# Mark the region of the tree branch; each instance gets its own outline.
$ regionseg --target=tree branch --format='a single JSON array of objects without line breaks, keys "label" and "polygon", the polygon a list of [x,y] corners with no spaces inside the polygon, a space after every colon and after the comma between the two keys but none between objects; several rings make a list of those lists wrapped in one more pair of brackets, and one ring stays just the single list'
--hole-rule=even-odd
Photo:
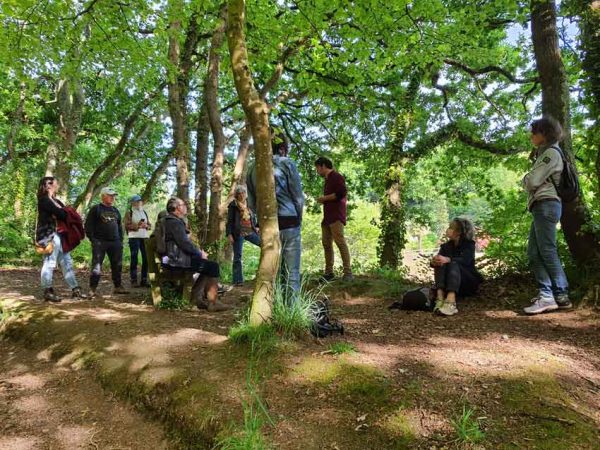
[{"label": "tree branch", "polygon": [[456,67],[474,77],[478,75],[495,72],[500,74],[507,78],[510,82],[521,84],[534,83],[539,81],[539,77],[525,78],[518,78],[514,76],[507,70],[501,67],[493,65],[489,65],[478,69],[472,68],[461,62],[450,58],[445,58],[444,63],[451,66]]}]

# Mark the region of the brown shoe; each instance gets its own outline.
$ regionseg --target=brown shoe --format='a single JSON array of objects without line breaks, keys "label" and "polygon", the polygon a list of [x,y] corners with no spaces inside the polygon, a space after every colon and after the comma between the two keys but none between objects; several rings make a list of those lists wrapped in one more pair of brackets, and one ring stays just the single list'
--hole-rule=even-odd
[{"label": "brown shoe", "polygon": [[224,304],[220,302],[216,301],[216,302],[208,304],[207,309],[208,312],[218,312],[227,311],[233,309],[233,306],[231,305]]},{"label": "brown shoe", "polygon": [[115,286],[113,289],[113,294],[128,294],[131,292],[122,286]]},{"label": "brown shoe", "polygon": [[53,288],[48,288],[44,290],[44,293],[43,297],[45,301],[54,302],[59,303],[57,302],[61,302],[61,298],[54,292]]}]

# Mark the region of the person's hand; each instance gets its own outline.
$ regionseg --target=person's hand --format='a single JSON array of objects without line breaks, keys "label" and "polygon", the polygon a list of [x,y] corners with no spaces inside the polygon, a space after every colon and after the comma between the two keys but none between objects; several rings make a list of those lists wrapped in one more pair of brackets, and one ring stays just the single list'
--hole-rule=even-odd
[{"label": "person's hand", "polygon": [[256,227],[256,233],[260,235],[260,228],[258,227]]},{"label": "person's hand", "polygon": [[325,201],[324,196],[321,196],[317,198],[317,202],[323,204]]},{"label": "person's hand", "polygon": [[200,255],[202,259],[208,259],[208,255],[204,250],[200,250]]},{"label": "person's hand", "polygon": [[231,234],[227,236],[230,244],[233,244],[235,239],[234,240],[233,234],[232,236]]},{"label": "person's hand", "polygon": [[439,255],[435,255],[432,260],[432,265],[437,266],[441,266],[450,262],[450,258],[444,256],[437,254]]}]

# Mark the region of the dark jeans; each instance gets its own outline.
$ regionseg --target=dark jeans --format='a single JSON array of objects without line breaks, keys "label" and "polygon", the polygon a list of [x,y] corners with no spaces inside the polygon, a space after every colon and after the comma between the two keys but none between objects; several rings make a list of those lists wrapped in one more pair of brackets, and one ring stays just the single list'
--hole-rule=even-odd
[{"label": "dark jeans", "polygon": [[435,285],[436,289],[442,289],[447,292],[453,292],[458,293],[461,285],[461,275],[459,263],[451,262],[438,267],[434,267],[434,271]]},{"label": "dark jeans", "polygon": [[141,254],[142,263],[141,272],[141,282],[143,283],[147,282],[148,278],[148,264],[145,246],[145,238],[128,238],[129,245],[131,258],[130,271],[130,278],[133,283],[137,281],[138,252],[138,250]]},{"label": "dark jeans", "polygon": [[122,261],[123,245],[121,241],[102,241],[94,240],[92,243],[92,269],[90,277],[89,285],[91,289],[95,289],[98,286],[101,274],[102,263],[106,254],[108,254],[110,263],[112,280],[115,287],[120,287],[121,283]]},{"label": "dark jeans", "polygon": [[201,258],[197,256],[191,256],[191,266],[188,270],[198,273],[202,276],[206,276],[212,278],[220,278],[220,268],[218,263],[216,262]]},{"label": "dark jeans", "polygon": [[243,245],[245,240],[259,247],[261,244],[260,238],[256,232],[253,233],[244,237],[240,235],[237,239],[234,240],[233,247],[233,255],[232,276],[232,280],[233,284],[240,284],[244,282],[243,274],[242,261]]}]

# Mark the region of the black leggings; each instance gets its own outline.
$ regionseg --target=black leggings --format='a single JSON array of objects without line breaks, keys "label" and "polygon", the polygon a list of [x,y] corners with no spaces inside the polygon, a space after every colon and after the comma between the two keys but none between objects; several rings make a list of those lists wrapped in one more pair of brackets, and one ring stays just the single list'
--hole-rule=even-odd
[{"label": "black leggings", "polygon": [[451,262],[434,268],[435,284],[436,289],[442,289],[448,292],[453,292],[458,293],[461,283],[461,277],[460,266],[456,262]]}]

